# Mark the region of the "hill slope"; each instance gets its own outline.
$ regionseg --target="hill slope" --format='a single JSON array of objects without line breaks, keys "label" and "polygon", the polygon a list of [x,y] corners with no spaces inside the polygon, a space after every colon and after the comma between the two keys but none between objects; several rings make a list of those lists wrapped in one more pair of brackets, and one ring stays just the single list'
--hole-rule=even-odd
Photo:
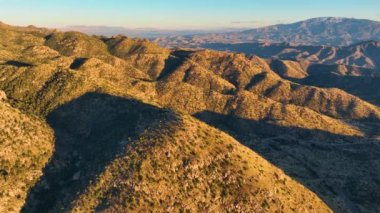
[{"label": "hill slope", "polygon": [[177,114],[136,101],[102,94],[89,93],[54,110],[48,117],[48,121],[56,133],[56,149],[51,162],[45,169],[45,175],[30,195],[24,210],[30,212],[48,211],[52,212],[61,211],[84,212],[101,211],[107,212],[138,211],[148,211],[153,209],[157,211],[229,211],[233,210],[246,211],[277,211],[304,210],[329,212],[328,207],[312,193],[297,183],[249,149],[245,148],[231,137],[196,120],[190,116]]},{"label": "hill slope", "polygon": [[0,212],[18,212],[24,204],[28,192],[35,184],[42,175],[42,170],[49,159],[53,151],[53,133],[49,126],[41,120],[33,116],[29,116],[24,114],[18,110],[11,107],[5,100],[4,94],[0,89],[0,187]]}]

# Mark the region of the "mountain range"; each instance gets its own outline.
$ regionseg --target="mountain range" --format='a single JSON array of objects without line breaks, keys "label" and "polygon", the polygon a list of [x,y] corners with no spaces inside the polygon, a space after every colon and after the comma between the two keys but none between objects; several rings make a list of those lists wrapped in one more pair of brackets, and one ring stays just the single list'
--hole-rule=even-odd
[{"label": "mountain range", "polygon": [[[0,24],[0,141],[0,212],[123,212],[128,211],[189,212],[230,212],[380,212],[380,145],[380,103],[376,101],[379,94],[378,74],[372,69],[353,67],[346,65],[307,64],[308,62],[270,58],[265,59],[257,56],[203,49],[176,48],[170,50],[146,39],[133,39],[122,35],[110,37],[92,36],[77,32],[63,32],[33,27],[17,27]],[[361,87],[359,82],[371,82],[372,87]],[[339,81],[331,80],[334,75]]]},{"label": "mountain range", "polygon": [[185,29],[181,30],[173,29],[166,29],[144,28],[136,28],[138,29],[121,27],[103,26],[95,26],[77,25],[75,26],[70,26],[59,28],[59,30],[64,31],[76,31],[88,34],[90,35],[107,36],[109,37],[121,34],[130,37],[134,37],[150,39],[154,39],[162,37],[173,36],[183,36],[199,34],[215,33],[230,32],[241,31],[243,28],[226,28],[210,30],[208,29]]},{"label": "mountain range", "polygon": [[212,49],[223,51],[241,52],[250,55],[256,55],[265,58],[280,59],[298,61],[307,61],[314,64],[325,64],[330,65],[339,64],[371,69],[380,69],[380,41],[366,41],[348,46],[339,47],[322,45],[323,46],[310,46],[287,43],[250,43],[230,44],[212,43],[203,45],[202,47]]},{"label": "mountain range", "polygon": [[380,22],[371,20],[347,18],[325,17],[321,18],[315,18],[290,24],[282,24],[241,31],[242,32],[218,33],[213,33],[200,35],[180,36],[172,36],[160,38],[156,40],[159,44],[172,47],[177,46],[186,47],[202,47],[202,45],[210,43],[223,43],[227,44],[244,43],[252,43],[256,42],[263,43],[267,42],[272,43],[280,43],[284,42],[289,43],[293,43],[305,45],[316,45],[345,46],[368,40],[380,40]]}]

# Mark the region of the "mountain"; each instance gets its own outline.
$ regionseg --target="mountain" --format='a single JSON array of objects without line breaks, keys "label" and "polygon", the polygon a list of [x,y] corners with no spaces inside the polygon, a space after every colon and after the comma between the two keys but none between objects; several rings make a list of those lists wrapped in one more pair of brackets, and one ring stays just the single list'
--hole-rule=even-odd
[{"label": "mountain", "polygon": [[349,93],[359,97],[373,104],[380,105],[379,99],[380,95],[377,91],[380,91],[380,72],[377,70],[362,68],[354,66],[350,66],[341,64],[330,65],[320,64],[313,64],[305,60],[299,61],[282,60],[276,59],[271,59],[269,62],[271,69],[282,77],[304,85],[311,85],[326,88],[339,88]]},{"label": "mountain", "polygon": [[340,64],[371,69],[380,69],[380,59],[379,55],[380,51],[380,42],[376,41],[364,41],[354,45],[340,47],[328,46],[311,46],[287,43],[247,43],[233,44],[211,43],[202,45],[202,47],[221,51],[241,52],[250,55],[256,55],[260,57],[278,59],[302,61],[306,61],[315,64],[325,64],[329,65],[336,64]]},{"label": "mountain", "polygon": [[284,24],[276,25],[238,32],[224,33],[218,33],[202,35],[184,36],[172,36],[161,38],[156,40],[160,45],[175,47],[201,47],[206,44],[213,43],[223,43],[227,44],[261,42],[262,43],[268,42],[273,43],[279,43],[283,42],[300,44],[305,45],[320,45],[345,46],[368,40],[380,40],[380,22],[370,20],[347,18],[323,17],[325,18],[315,18],[290,24]]},{"label": "mountain", "polygon": [[[0,89],[5,92],[10,107],[45,124],[54,135],[54,143],[45,143],[49,161],[44,161],[37,183],[22,189],[26,199],[22,196],[17,204],[10,203],[15,210],[22,208],[24,212],[102,211],[107,212],[156,210],[161,211],[245,211],[272,212],[276,211],[337,212],[375,212],[379,210],[379,143],[380,108],[342,89],[317,87],[283,76],[270,61],[255,56],[207,50],[163,48],[145,39],[133,39],[123,36],[106,37],[90,36],[76,32],[62,32],[44,29],[14,27],[5,25],[0,27]],[[29,162],[40,157],[37,153],[26,156]],[[14,194],[2,193],[6,200],[16,199]],[[299,70],[307,77],[310,73],[300,65]],[[17,180],[9,179],[6,183],[8,187]],[[14,143],[20,147],[25,140]]]}]

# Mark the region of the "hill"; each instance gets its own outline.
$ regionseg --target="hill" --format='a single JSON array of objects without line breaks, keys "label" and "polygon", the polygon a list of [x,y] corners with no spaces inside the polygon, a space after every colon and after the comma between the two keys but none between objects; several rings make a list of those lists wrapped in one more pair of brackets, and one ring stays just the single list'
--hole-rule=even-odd
[{"label": "hill", "polygon": [[241,145],[231,137],[187,115],[182,115],[133,100],[102,94],[88,93],[73,101],[59,107],[48,116],[48,121],[56,133],[56,148],[52,159],[45,169],[45,175],[31,194],[24,211],[29,212],[50,211],[71,211],[75,212],[108,211],[116,212],[131,211],[148,211],[154,209],[158,211],[227,211],[234,210],[245,211],[304,210],[329,212],[328,207],[312,193],[286,176],[283,172],[274,167],[255,153]]}]

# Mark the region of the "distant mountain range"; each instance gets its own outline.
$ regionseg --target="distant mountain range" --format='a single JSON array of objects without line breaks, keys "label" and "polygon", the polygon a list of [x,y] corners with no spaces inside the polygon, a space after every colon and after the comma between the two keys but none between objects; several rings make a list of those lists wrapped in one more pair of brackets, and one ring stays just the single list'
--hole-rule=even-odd
[{"label": "distant mountain range", "polygon": [[139,28],[137,29],[121,27],[103,26],[95,26],[78,25],[74,26],[69,26],[59,29],[65,31],[76,31],[92,35],[106,36],[123,35],[130,37],[137,37],[142,38],[153,39],[161,37],[174,36],[185,36],[199,34],[230,32],[240,31],[244,29],[241,28],[237,29],[238,28],[228,28],[212,30],[200,30],[202,29],[196,30],[197,29],[192,30],[188,29],[189,30],[170,30],[166,29],[144,28]]},{"label": "distant mountain range", "polygon": [[361,19],[326,17],[328,18],[316,18],[298,22],[291,24],[281,24],[238,32],[222,33],[213,33],[200,35],[186,36],[169,36],[156,39],[155,42],[163,46],[169,47],[194,48],[201,48],[242,53],[249,55],[256,55],[264,58],[301,61],[307,61],[307,63],[332,65],[335,64],[340,64],[362,68],[375,69],[380,69],[380,22]]},{"label": "distant mountain range", "polygon": [[209,43],[236,43],[259,42],[270,42],[279,43],[281,42],[294,43],[306,45],[324,45],[343,46],[352,44],[367,40],[380,40],[380,22],[371,20],[347,18],[324,17],[322,18],[315,18],[290,24],[281,24],[238,32],[224,33],[214,33],[202,35],[167,37],[155,40],[162,45],[171,47],[176,46],[199,47]]}]

